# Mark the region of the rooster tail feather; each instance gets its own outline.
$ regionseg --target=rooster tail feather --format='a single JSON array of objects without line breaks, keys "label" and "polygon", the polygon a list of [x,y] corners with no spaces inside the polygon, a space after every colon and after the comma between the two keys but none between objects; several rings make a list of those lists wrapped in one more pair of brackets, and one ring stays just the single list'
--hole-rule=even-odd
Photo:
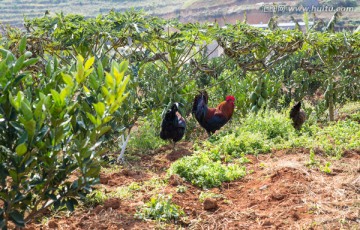
[{"label": "rooster tail feather", "polygon": [[201,102],[207,105],[208,101],[208,95],[206,91],[204,90],[205,91],[200,91],[198,95],[196,95],[194,100],[192,112],[195,113],[198,108],[198,106]]},{"label": "rooster tail feather", "polygon": [[204,119],[207,111],[208,95],[206,91],[200,91],[198,95],[196,95],[194,101],[193,105],[192,112],[197,120],[200,122],[201,121]]}]

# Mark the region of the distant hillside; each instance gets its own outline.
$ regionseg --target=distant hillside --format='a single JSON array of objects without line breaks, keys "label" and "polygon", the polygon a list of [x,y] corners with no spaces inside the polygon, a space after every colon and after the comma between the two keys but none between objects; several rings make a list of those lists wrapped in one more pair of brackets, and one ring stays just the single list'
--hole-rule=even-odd
[{"label": "distant hillside", "polygon": [[[215,20],[221,24],[229,23],[233,23],[239,20],[243,20],[246,11],[247,22],[252,24],[265,23],[275,14],[279,17],[279,21],[285,22],[290,21],[290,16],[294,16],[297,19],[301,19],[304,12],[301,8],[296,8],[292,13],[290,8],[276,8],[272,0],[180,0],[176,1],[170,0],[164,0],[160,2],[153,0],[90,0],[88,1],[82,0],[0,0],[0,23],[22,27],[24,18],[42,17],[47,10],[51,13],[74,13],[92,17],[100,14],[104,14],[113,9],[117,11],[125,11],[129,9],[141,9],[150,14],[166,18],[176,18],[183,22],[208,21],[213,21]],[[353,7],[350,12],[343,12],[341,25],[354,27],[360,25],[360,8],[357,0],[325,0],[321,1],[315,0],[282,0],[275,4],[286,4],[286,7],[297,7],[316,6],[308,11],[316,14],[316,17],[328,20],[333,14],[336,8],[344,5]],[[333,6],[333,9],[320,8],[324,6]]]}]

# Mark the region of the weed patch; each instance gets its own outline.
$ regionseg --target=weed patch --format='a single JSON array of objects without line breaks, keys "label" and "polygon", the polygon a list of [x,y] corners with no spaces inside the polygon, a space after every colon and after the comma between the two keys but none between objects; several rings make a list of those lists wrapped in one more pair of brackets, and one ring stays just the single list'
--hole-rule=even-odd
[{"label": "weed patch", "polygon": [[141,209],[139,209],[135,215],[135,217],[144,220],[150,219],[160,221],[170,221],[172,220],[177,221],[180,217],[185,215],[184,211],[178,206],[172,203],[171,198],[171,196],[166,197],[162,195],[160,195],[156,197],[152,197],[150,201],[145,204],[144,205]]}]

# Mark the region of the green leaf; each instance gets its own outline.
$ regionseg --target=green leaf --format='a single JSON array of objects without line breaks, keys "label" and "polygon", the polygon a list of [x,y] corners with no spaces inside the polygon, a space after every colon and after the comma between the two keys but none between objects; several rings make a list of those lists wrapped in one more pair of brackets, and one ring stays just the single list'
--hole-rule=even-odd
[{"label": "green leaf", "polygon": [[108,73],[106,73],[105,82],[107,87],[111,89],[114,89],[114,85],[115,87],[114,82],[115,84],[113,77],[114,76],[112,76]]},{"label": "green leaf", "polygon": [[104,97],[108,97],[109,96],[109,92],[107,88],[103,86],[102,87],[101,89],[104,96]]},{"label": "green leaf", "polygon": [[101,102],[97,102],[99,103],[94,103],[93,105],[96,112],[99,117],[102,118],[104,114],[105,110],[105,104]]},{"label": "green leaf", "polygon": [[112,129],[112,126],[103,126],[105,127],[101,127],[100,131],[98,135],[99,135],[99,137],[106,133]]},{"label": "green leaf", "polygon": [[97,74],[99,79],[103,79],[104,75],[103,65],[102,64],[100,60],[97,62]]},{"label": "green leaf", "polygon": [[34,117],[33,116],[32,110],[30,104],[27,100],[23,100],[22,99],[20,108],[23,115],[26,120],[30,120]]},{"label": "green leaf", "polygon": [[88,59],[85,64],[85,71],[90,69],[90,68],[93,64],[95,60],[95,57],[92,57]]},{"label": "green leaf", "polygon": [[20,41],[19,46],[19,50],[20,54],[24,54],[26,49],[27,37],[25,36],[24,35]]},{"label": "green leaf", "polygon": [[118,68],[114,68],[114,72],[113,70],[114,73],[113,73],[116,80],[116,85],[119,85],[123,79],[124,75],[124,72],[120,72],[116,69]]},{"label": "green leaf", "polygon": [[15,79],[13,83],[15,85],[17,85],[21,80],[27,76],[27,74],[25,73],[21,73],[23,74],[18,75]]},{"label": "green leaf", "polygon": [[49,60],[46,65],[45,70],[47,76],[51,76],[52,72],[52,68],[51,63]]},{"label": "green leaf", "polygon": [[91,114],[87,112],[86,113],[87,116],[94,125],[97,125],[97,121],[95,117]]},{"label": "green leaf", "polygon": [[[16,100],[15,99],[12,95],[10,91],[9,95],[9,99],[12,106],[18,111],[19,111],[20,107],[20,103]],[[20,92],[19,90],[18,95]]]},{"label": "green leaf", "polygon": [[[33,65],[38,62],[38,58],[30,58],[32,59],[27,59],[29,60],[24,61],[23,66],[23,68],[25,68],[29,66]],[[50,76],[49,74],[48,76]]]},{"label": "green leaf", "polygon": [[125,60],[121,62],[120,65],[119,72],[121,72],[125,73],[127,71],[129,63],[127,60]]},{"label": "green leaf", "polygon": [[65,88],[61,90],[60,95],[61,102],[65,104],[65,100],[68,95],[70,95],[71,91],[71,88],[69,87],[65,87]]},{"label": "green leaf", "polygon": [[22,214],[19,212],[15,210],[13,210],[13,211],[9,213],[10,218],[17,226],[21,227],[25,227],[25,223],[23,214]]},{"label": "green leaf", "polygon": [[127,85],[130,79],[130,76],[129,75],[127,76],[126,77],[121,85],[121,87],[119,88],[116,96],[119,97],[123,96],[122,95],[125,91]]},{"label": "green leaf", "polygon": [[27,151],[27,147],[26,143],[21,143],[23,144],[18,145],[15,150],[18,155],[20,156],[24,155]]},{"label": "green leaf", "polygon": [[54,72],[57,71],[58,65],[58,61],[55,55],[54,60],[54,64],[53,68]]},{"label": "green leaf", "polygon": [[54,100],[55,104],[60,106],[62,105],[62,101],[60,95],[57,91],[53,90],[51,90],[51,93]]},{"label": "green leaf", "polygon": [[70,199],[66,201],[66,206],[69,211],[72,212],[74,211],[74,206],[75,204],[72,199]]},{"label": "green leaf", "polygon": [[21,69],[22,68],[24,63],[25,57],[23,54],[22,56],[20,56],[18,60],[16,62],[14,68],[14,73],[18,73]]},{"label": "green leaf", "polygon": [[110,121],[115,117],[112,116],[107,116],[103,118],[103,124],[104,124]]},{"label": "green leaf", "polygon": [[68,74],[63,73],[61,74],[62,76],[63,81],[67,84],[67,85],[72,87],[74,85],[73,78]]},{"label": "green leaf", "polygon": [[81,56],[78,56],[77,69],[76,76],[76,80],[78,84],[82,83],[85,79],[84,76],[84,72],[83,59]]},{"label": "green leaf", "polygon": [[27,120],[22,122],[24,126],[24,127],[27,132],[29,136],[29,138],[31,141],[35,133],[36,129],[36,124],[35,120],[31,119],[29,120]]},{"label": "green leaf", "polygon": [[88,77],[88,76],[93,72],[94,68],[91,68],[89,69],[84,72],[84,78]]}]

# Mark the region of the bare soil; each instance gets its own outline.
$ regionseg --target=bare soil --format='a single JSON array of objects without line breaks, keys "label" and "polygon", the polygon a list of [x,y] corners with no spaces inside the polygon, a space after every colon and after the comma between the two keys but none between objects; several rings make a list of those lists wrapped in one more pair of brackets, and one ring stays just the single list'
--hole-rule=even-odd
[{"label": "bare soil", "polygon": [[[171,178],[159,191],[165,194],[172,194],[172,201],[183,208],[187,217],[175,223],[161,223],[154,221],[144,221],[136,219],[134,215],[137,209],[151,198],[151,189],[144,189],[137,191],[135,196],[130,199],[111,198],[101,205],[88,208],[78,207],[74,213],[60,213],[49,216],[43,217],[42,221],[31,223],[25,229],[177,229],[181,227],[185,229],[360,229],[360,150],[346,151],[340,160],[331,159],[318,154],[316,158],[322,166],[327,162],[331,163],[331,173],[324,173],[317,167],[309,167],[305,165],[309,160],[309,151],[305,149],[275,151],[270,154],[254,156],[248,156],[251,162],[246,165],[249,174],[243,178],[206,191],[200,189],[176,176]],[[101,184],[97,187],[107,192],[112,191],[121,186],[125,186],[134,182],[143,183],[153,178],[166,179],[166,171],[172,162],[184,156],[192,154],[192,143],[184,142],[177,144],[177,148],[174,152],[171,145],[159,149],[152,155],[140,155],[141,161],[132,162],[115,172],[101,174]],[[203,203],[199,201],[200,192],[210,192],[220,195],[213,198],[208,199]],[[188,187],[184,192],[178,192],[179,185]]]}]

